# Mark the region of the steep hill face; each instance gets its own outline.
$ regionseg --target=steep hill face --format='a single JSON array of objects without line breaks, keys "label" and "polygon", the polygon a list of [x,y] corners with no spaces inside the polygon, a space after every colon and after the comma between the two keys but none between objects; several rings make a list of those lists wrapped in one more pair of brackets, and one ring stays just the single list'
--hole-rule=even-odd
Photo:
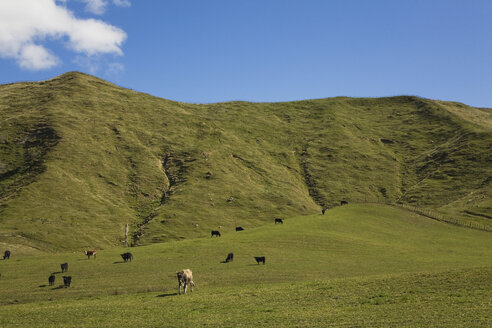
[{"label": "steep hill face", "polygon": [[2,85],[0,91],[0,243],[54,250],[117,245],[123,241],[125,224],[130,223],[130,243],[139,244],[208,235],[211,229],[233,231],[235,226],[247,228],[270,222],[275,217],[314,213],[325,207],[336,206],[342,199],[351,202],[397,202],[427,208],[439,213],[491,227],[492,201],[490,196],[492,176],[492,110],[474,108],[457,103],[436,101],[407,96],[372,99],[336,98],[280,103],[258,103],[236,102],[201,105],[173,102],[119,87],[89,75],[72,72],[48,81]]}]

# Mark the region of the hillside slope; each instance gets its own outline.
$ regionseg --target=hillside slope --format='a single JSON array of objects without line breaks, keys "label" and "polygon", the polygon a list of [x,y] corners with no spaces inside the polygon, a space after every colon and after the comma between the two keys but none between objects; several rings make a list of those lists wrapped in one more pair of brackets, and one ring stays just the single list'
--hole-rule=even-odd
[{"label": "hillside slope", "polygon": [[436,101],[407,96],[371,99],[335,98],[282,103],[260,103],[234,102],[202,105],[173,102],[119,87],[89,75],[71,72],[48,81],[0,85],[0,243],[51,250],[109,246],[122,244],[125,223],[131,223],[131,243],[141,244],[208,235],[213,228],[231,232],[237,224],[247,229],[269,222],[276,216],[290,216],[317,212],[323,207],[335,207],[342,199],[352,202],[398,202],[429,208],[438,212],[491,227],[492,203],[490,195],[492,176],[492,111],[449,102]]}]

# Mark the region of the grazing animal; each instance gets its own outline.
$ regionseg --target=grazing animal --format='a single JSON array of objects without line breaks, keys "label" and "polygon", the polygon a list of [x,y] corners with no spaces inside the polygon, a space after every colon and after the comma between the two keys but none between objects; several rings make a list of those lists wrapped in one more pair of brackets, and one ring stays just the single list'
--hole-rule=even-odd
[{"label": "grazing animal", "polygon": [[343,199],[340,203],[341,206],[349,204],[348,203],[348,202],[344,200]]},{"label": "grazing animal", "polygon": [[233,257],[234,257],[233,253],[229,253],[227,256],[226,260],[223,262],[228,263],[233,261]]},{"label": "grazing animal", "polygon": [[121,254],[121,256],[125,263],[126,262],[129,260],[131,263],[133,256],[130,252],[126,252],[126,253]]},{"label": "grazing animal", "polygon": [[187,288],[189,284],[191,292],[193,291],[193,286],[195,286],[194,281],[193,283],[192,271],[189,269],[185,269],[177,273],[177,275],[179,286],[179,294],[181,294],[181,288],[183,285],[184,289],[184,294],[186,294]]},{"label": "grazing animal", "polygon": [[236,227],[235,230],[238,231],[242,231],[245,229],[241,227]]},{"label": "grazing animal", "polygon": [[63,273],[67,271],[68,271],[68,263],[64,263],[60,264],[61,268],[61,272]]},{"label": "grazing animal", "polygon": [[6,250],[4,253],[3,259],[6,260],[6,259],[10,259],[11,253],[9,250]]},{"label": "grazing animal", "polygon": [[71,283],[71,281],[72,277],[70,276],[63,276],[64,286],[65,288],[70,287]]},{"label": "grazing animal", "polygon": [[211,232],[211,237],[215,236],[217,237],[221,237],[221,235],[219,231],[213,230]]},{"label": "grazing animal", "polygon": [[283,224],[283,219],[279,218],[275,218],[275,224]]},{"label": "grazing animal", "polygon": [[85,256],[86,254],[89,260],[92,255],[94,256],[94,259],[96,259],[97,251],[95,250],[89,250],[85,251]]},{"label": "grazing animal", "polygon": [[259,264],[260,264],[261,261],[264,265],[265,263],[265,257],[263,256],[261,257],[254,257],[258,265]]},{"label": "grazing animal", "polygon": [[326,210],[324,207],[322,210],[322,215],[324,215]]},{"label": "grazing animal", "polygon": [[49,280],[49,286],[53,286],[55,282],[55,275],[53,274],[52,273],[49,277],[48,282]]}]

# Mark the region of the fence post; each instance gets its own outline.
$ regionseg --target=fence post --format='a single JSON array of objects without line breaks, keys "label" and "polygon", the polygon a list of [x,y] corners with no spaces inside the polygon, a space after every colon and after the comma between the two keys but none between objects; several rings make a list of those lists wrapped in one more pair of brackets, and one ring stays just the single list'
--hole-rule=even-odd
[{"label": "fence post", "polygon": [[128,236],[129,228],[129,224],[127,223],[125,227],[125,247],[128,247]]}]

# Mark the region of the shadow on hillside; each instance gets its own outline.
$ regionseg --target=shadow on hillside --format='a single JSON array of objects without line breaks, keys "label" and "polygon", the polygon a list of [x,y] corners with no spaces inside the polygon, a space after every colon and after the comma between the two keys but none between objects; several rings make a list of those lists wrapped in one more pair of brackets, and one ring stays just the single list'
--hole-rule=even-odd
[{"label": "shadow on hillside", "polygon": [[157,295],[156,297],[166,297],[178,295],[178,293],[174,292],[176,293],[170,293]]},{"label": "shadow on hillside", "polygon": [[41,285],[39,285],[40,288],[47,287],[47,285],[45,284]]},{"label": "shadow on hillside", "polygon": [[113,262],[113,264],[115,264],[126,263],[123,261],[117,261]]}]

